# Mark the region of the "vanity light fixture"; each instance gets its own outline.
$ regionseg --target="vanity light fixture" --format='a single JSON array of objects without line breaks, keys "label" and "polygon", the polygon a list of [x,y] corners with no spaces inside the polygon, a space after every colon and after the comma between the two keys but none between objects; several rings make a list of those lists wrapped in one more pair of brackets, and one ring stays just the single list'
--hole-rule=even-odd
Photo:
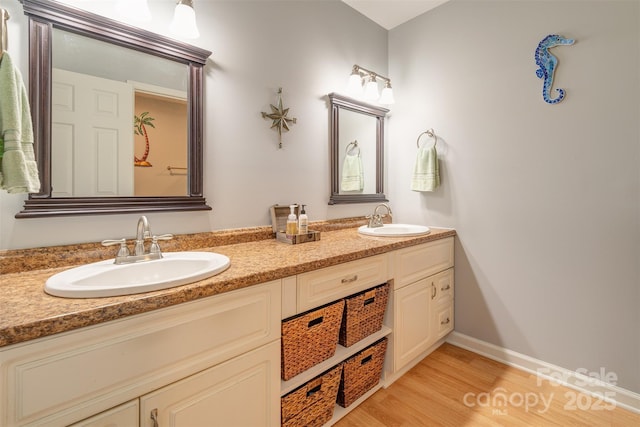
[{"label": "vanity light fixture", "polygon": [[173,19],[170,26],[171,33],[181,38],[188,39],[197,39],[200,35],[196,23],[196,17],[193,5],[193,0],[178,0],[175,10]]},{"label": "vanity light fixture", "polygon": [[118,0],[116,4],[116,10],[119,15],[129,22],[148,22],[152,19],[147,0]]},{"label": "vanity light fixture", "polygon": [[[377,101],[381,104],[391,105],[395,102],[391,85],[390,79],[377,73],[359,66],[360,65],[354,65],[348,82],[347,93],[354,98],[363,98],[368,101]],[[382,80],[386,83],[381,94],[378,92],[378,79]]]}]

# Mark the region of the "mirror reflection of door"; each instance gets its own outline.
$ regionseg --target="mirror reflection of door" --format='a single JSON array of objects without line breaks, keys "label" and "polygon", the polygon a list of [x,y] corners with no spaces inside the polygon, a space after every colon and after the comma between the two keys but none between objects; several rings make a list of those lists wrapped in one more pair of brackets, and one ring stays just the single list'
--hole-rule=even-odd
[{"label": "mirror reflection of door", "polygon": [[52,69],[52,165],[52,196],[57,197],[83,197],[133,195],[133,168],[130,154],[133,150],[133,136],[131,126],[133,114],[132,88],[129,84],[59,69]]}]

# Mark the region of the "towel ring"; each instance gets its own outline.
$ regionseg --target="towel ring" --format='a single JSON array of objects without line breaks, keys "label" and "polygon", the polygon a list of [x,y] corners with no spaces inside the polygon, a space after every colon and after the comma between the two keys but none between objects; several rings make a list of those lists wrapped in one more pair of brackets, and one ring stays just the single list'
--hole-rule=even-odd
[{"label": "towel ring", "polygon": [[417,147],[420,148],[420,139],[423,135],[427,134],[426,135],[434,139],[434,147],[437,143],[438,138],[433,129],[430,129],[426,131],[422,133],[421,133],[417,139]]},{"label": "towel ring", "polygon": [[[354,140],[347,145],[345,151],[346,154],[349,154],[350,150],[351,149],[357,149],[357,153],[359,156],[360,152],[360,148],[358,145],[358,141],[356,140]],[[350,148],[351,146],[352,148]]]}]

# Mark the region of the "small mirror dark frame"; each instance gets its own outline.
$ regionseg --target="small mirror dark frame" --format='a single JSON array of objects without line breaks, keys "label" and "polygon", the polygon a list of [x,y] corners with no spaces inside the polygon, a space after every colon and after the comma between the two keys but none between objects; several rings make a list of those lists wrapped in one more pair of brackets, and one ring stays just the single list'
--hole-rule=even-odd
[{"label": "small mirror dark frame", "polygon": [[[158,34],[131,26],[79,9],[48,0],[21,0],[24,12],[29,18],[29,87],[34,133],[34,149],[41,181],[41,189],[39,193],[30,194],[22,211],[16,214],[16,218],[63,216],[89,214],[111,214],[158,211],[180,211],[211,210],[203,196],[203,68],[211,52]],[[188,65],[188,196],[154,197],[67,197],[59,198],[51,196],[51,81],[52,59],[52,34],[54,27]]]},{"label": "small mirror dark frame", "polygon": [[[328,96],[330,103],[330,146],[331,168],[331,193],[328,205],[354,203],[383,202],[388,200],[384,194],[384,127],[385,117],[389,110],[331,92]],[[348,110],[365,115],[373,116],[376,120],[376,193],[364,194],[340,194],[339,161],[340,144],[339,137],[339,115],[340,109]]]}]

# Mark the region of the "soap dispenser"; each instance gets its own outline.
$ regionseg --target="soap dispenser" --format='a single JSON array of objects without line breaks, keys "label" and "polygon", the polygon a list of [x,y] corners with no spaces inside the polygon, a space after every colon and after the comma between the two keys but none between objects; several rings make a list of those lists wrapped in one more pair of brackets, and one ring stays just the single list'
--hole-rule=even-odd
[{"label": "soap dispenser", "polygon": [[308,217],[306,213],[305,208],[306,205],[302,204],[301,205],[301,211],[299,217],[299,223],[298,230],[299,234],[307,234],[308,232]]},{"label": "soap dispenser", "polygon": [[297,205],[290,205],[290,213],[287,220],[286,227],[286,235],[288,236],[292,236],[298,234],[298,220],[296,215],[294,211],[296,206]]}]

